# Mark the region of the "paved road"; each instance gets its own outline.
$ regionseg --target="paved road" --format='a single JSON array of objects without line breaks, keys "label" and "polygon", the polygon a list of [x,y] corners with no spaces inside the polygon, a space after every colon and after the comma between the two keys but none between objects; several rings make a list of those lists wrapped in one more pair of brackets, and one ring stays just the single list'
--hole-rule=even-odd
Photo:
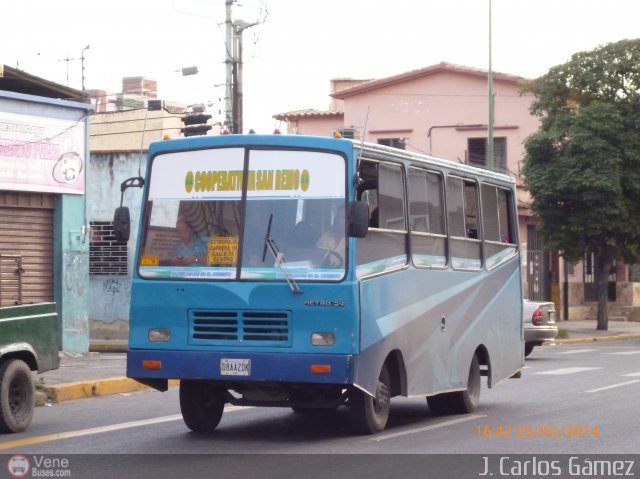
[{"label": "paved road", "polygon": [[[640,433],[637,427],[637,405],[640,400],[640,340],[569,344],[536,348],[527,361],[522,379],[506,381],[491,390],[483,389],[479,408],[474,414],[454,416],[432,416],[423,398],[394,398],[388,429],[375,436],[353,436],[345,410],[306,418],[285,409],[228,407],[218,429],[213,434],[197,434],[189,431],[183,423],[179,412],[177,387],[164,394],[148,390],[88,399],[67,401],[37,409],[32,427],[24,433],[0,437],[0,454],[22,454],[32,461],[44,454],[59,459],[72,459],[71,477],[173,477],[188,474],[195,478],[209,475],[267,479],[272,477],[343,478],[365,475],[372,478],[402,475],[406,478],[436,477],[441,478],[478,477],[488,464],[499,476],[500,459],[510,456],[508,460],[557,457],[567,478],[568,457],[633,460],[635,476],[640,476]],[[611,454],[630,454],[622,458]],[[108,454],[82,456],[76,454]]]},{"label": "paved road", "polygon": [[458,453],[481,454],[521,453],[633,453],[639,451],[640,437],[635,420],[640,393],[640,340],[564,345],[537,348],[527,361],[522,379],[506,381],[491,390],[483,388],[480,408],[473,415],[433,417],[422,398],[398,398],[393,401],[390,422],[386,431],[376,436],[352,436],[346,410],[304,418],[285,409],[229,407],[216,433],[208,436],[191,434],[181,421],[176,387],[165,393],[146,391],[62,403],[38,409],[32,427],[25,433],[2,437],[0,452],[82,453],[246,453],[303,454],[326,453]]}]

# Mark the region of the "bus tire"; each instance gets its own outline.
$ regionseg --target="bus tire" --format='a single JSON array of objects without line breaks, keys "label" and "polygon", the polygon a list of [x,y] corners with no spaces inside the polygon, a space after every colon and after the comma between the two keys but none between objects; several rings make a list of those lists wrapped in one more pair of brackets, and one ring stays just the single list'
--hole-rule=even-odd
[{"label": "bus tire", "polygon": [[534,345],[530,343],[526,343],[525,346],[524,352],[524,356],[527,357],[530,355],[534,348]]},{"label": "bus tire", "polygon": [[0,432],[5,432],[14,433],[24,431],[30,424],[33,417],[35,406],[35,388],[31,371],[27,364],[24,361],[17,359],[5,361],[0,367]]},{"label": "bus tire", "polygon": [[443,393],[427,397],[427,401],[429,408],[434,415],[442,415],[450,413],[449,406],[449,393]]},{"label": "bus tire", "polygon": [[390,410],[391,388],[390,374],[385,363],[380,371],[376,391],[376,396],[373,397],[355,387],[350,391],[349,400],[349,407],[352,423],[357,432],[364,434],[374,434],[380,432],[385,429]]},{"label": "bus tire", "polygon": [[223,413],[225,402],[223,393],[204,381],[190,380],[181,380],[179,392],[180,406],[183,419],[188,428],[194,431],[201,432],[209,432],[215,430],[219,423]]},{"label": "bus tire", "polygon": [[465,414],[473,412],[476,409],[479,402],[481,386],[481,377],[480,364],[477,355],[474,354],[469,370],[467,385],[466,390],[452,393],[451,409],[453,413]]},{"label": "bus tire", "polygon": [[466,390],[439,394],[433,396],[427,397],[428,406],[435,415],[447,414],[464,414],[473,412],[476,408],[479,401],[481,385],[481,379],[480,364],[477,355],[474,354],[469,370],[467,385]]}]

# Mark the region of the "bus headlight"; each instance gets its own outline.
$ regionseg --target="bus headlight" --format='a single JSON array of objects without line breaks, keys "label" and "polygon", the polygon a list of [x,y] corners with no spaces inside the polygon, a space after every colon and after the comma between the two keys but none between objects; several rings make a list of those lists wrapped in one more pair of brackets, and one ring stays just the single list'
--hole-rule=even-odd
[{"label": "bus headlight", "polygon": [[335,343],[335,337],[333,333],[327,332],[314,332],[311,336],[311,341],[312,345],[317,346],[333,346]]},{"label": "bus headlight", "polygon": [[154,328],[149,330],[148,337],[149,341],[154,342],[168,342],[171,338],[171,334],[169,330],[164,328]]}]

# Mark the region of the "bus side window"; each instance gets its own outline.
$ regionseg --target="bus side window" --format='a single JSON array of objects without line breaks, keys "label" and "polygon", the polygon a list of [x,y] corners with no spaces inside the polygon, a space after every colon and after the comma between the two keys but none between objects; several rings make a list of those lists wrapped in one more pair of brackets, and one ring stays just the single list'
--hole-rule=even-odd
[{"label": "bus side window", "polygon": [[407,245],[406,239],[407,229],[405,215],[406,210],[402,167],[396,164],[366,160],[362,160],[361,164],[360,175],[362,182],[359,188],[359,199],[368,203],[370,212],[370,230],[366,237],[357,239],[357,254],[356,259],[358,266],[394,258],[393,262],[383,266],[384,271],[398,268],[397,258],[404,256],[406,265]]},{"label": "bus side window", "polygon": [[483,217],[483,228],[485,239],[485,248],[488,268],[494,267],[500,264],[510,257],[516,252],[515,243],[515,232],[513,228],[514,222],[512,218],[512,196],[511,191],[491,185],[483,184],[481,188]]},{"label": "bus side window", "polygon": [[482,243],[480,239],[478,197],[478,188],[475,182],[457,177],[449,176],[447,180],[447,195],[448,223],[451,253],[451,263],[454,268],[465,270],[480,270],[482,266]]},{"label": "bus side window", "polygon": [[464,181],[464,205],[465,223],[466,237],[472,239],[479,239],[478,224],[478,208],[477,185],[472,182]]},{"label": "bus side window", "polygon": [[410,167],[408,171],[408,190],[409,214],[411,229],[412,261],[416,267],[446,267],[448,261],[447,256],[447,241],[444,225],[443,179],[441,174],[420,168]]}]

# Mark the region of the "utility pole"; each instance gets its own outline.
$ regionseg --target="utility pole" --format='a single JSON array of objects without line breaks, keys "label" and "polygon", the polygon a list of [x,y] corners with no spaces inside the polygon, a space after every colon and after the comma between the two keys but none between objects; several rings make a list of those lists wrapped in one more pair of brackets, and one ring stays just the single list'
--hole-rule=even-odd
[{"label": "utility pole", "polygon": [[490,171],[494,171],[494,98],[493,83],[492,60],[492,0],[489,0],[489,56],[488,79],[488,128],[487,151],[487,167]]},{"label": "utility pole", "polygon": [[71,58],[68,56],[65,58],[57,60],[59,61],[63,61],[67,63],[67,74],[66,78],[67,82],[67,86],[69,86],[69,62],[79,60],[81,61],[81,85],[82,99],[85,100],[85,69],[84,62],[85,58],[84,54],[86,50],[90,49],[90,45],[88,45],[82,50],[80,58]]},{"label": "utility pole", "polygon": [[242,133],[243,129],[243,106],[242,83],[242,52],[243,48],[242,43],[242,37],[243,31],[258,24],[259,22],[250,23],[242,20],[234,21],[232,17],[232,5],[235,0],[225,0],[226,12],[226,84],[225,107],[225,124],[231,133]]},{"label": "utility pole", "polygon": [[243,129],[243,94],[242,90],[243,82],[243,49],[242,36],[244,30],[253,26],[257,25],[257,23],[249,23],[243,20],[239,20],[234,23],[235,39],[235,49],[234,56],[235,60],[234,69],[234,85],[233,89],[234,93],[234,106],[233,115],[235,132],[242,133]]},{"label": "utility pole", "polygon": [[234,50],[234,28],[232,16],[232,8],[233,0],[225,0],[226,15],[225,26],[226,40],[225,42],[226,56],[225,62],[226,66],[226,78],[225,101],[225,125],[231,133],[236,133],[233,122],[233,99],[234,95],[233,86],[234,77],[233,73],[235,65]]}]

